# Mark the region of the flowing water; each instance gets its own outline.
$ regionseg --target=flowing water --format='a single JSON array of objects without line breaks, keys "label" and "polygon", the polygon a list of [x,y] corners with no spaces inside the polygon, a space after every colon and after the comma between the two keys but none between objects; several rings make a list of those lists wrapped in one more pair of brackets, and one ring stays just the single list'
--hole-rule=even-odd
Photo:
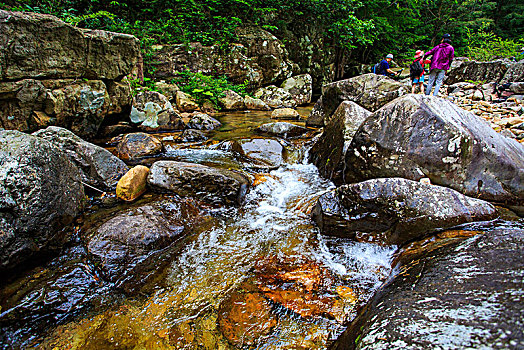
[{"label": "flowing water", "polygon": [[[317,169],[304,158],[305,140],[289,144],[291,155],[285,164],[267,173],[251,173],[257,183],[248,194],[245,204],[240,208],[207,208],[206,222],[177,244],[176,254],[170,255],[167,264],[159,264],[160,274],[137,293],[131,295],[115,289],[101,278],[80,244],[70,247],[65,257],[57,258],[4,287],[0,293],[2,304],[0,320],[4,334],[0,340],[5,348],[20,347],[59,349],[255,349],[325,349],[355,316],[357,308],[367,302],[374,292],[388,277],[395,248],[320,236],[310,217],[310,210],[321,194],[334,188],[333,184],[320,177]],[[229,167],[242,168],[242,163],[234,159],[228,151],[212,150],[202,144],[189,149],[169,145],[162,157],[206,164],[225,164]],[[252,114],[222,116],[225,128],[213,136],[218,141],[239,137],[252,137],[252,127],[268,121],[268,115]],[[77,229],[111,216],[124,208],[99,205],[91,208]],[[142,201],[155,201],[157,195],[150,194]],[[240,124],[237,134],[231,125]],[[160,196],[169,202],[169,197]]]}]

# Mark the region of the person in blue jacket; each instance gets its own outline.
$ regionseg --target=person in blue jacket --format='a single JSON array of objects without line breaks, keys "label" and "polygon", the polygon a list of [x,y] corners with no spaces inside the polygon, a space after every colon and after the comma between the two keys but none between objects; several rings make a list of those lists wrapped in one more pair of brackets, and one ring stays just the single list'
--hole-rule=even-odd
[{"label": "person in blue jacket", "polygon": [[379,75],[383,75],[387,76],[396,75],[396,74],[392,69],[391,71],[390,66],[389,64],[393,58],[393,56],[392,54],[388,54],[385,59],[384,59],[380,62],[380,66]]}]

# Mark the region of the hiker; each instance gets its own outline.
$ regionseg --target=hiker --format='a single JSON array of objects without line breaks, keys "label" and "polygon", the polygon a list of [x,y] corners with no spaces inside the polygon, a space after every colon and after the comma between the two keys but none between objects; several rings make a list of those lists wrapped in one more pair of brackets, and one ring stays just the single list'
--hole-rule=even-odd
[{"label": "hiker", "polygon": [[424,68],[425,64],[430,63],[430,60],[424,60],[424,52],[418,49],[415,54],[414,60],[410,66],[410,76],[412,83],[412,93],[415,94],[416,86],[419,85],[420,93],[424,93],[423,87],[424,79],[424,75],[425,73]]},{"label": "hiker", "polygon": [[393,59],[393,55],[392,54],[388,54],[385,59],[383,59],[380,63],[380,68],[378,74],[381,75],[389,76],[392,75],[396,75],[395,71],[391,70],[389,64],[392,60]]},{"label": "hiker", "polygon": [[428,83],[425,94],[429,95],[434,84],[435,84],[435,89],[433,95],[436,96],[438,95],[438,91],[443,81],[446,71],[449,69],[454,57],[454,49],[451,44],[450,35],[445,33],[442,38],[441,43],[425,54],[424,57],[433,56],[431,60],[429,78]]}]

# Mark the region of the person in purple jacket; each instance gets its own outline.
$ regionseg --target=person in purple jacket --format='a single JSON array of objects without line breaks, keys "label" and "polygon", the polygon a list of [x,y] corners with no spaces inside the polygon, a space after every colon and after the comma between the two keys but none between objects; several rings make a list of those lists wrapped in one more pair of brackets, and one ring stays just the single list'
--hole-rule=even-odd
[{"label": "person in purple jacket", "polygon": [[425,94],[429,95],[434,84],[435,84],[435,89],[433,95],[436,96],[438,95],[438,91],[443,81],[446,71],[449,69],[454,57],[454,49],[451,43],[450,36],[449,34],[445,34],[442,39],[441,43],[425,54],[424,57],[433,56],[431,60],[430,69],[429,79]]}]

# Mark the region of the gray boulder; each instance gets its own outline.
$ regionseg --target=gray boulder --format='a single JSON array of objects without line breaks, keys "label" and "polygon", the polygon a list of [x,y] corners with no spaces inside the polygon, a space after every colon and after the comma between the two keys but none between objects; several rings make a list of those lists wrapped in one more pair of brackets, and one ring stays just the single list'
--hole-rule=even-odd
[{"label": "gray boulder", "polygon": [[181,196],[197,196],[202,198],[215,204],[234,204],[238,205],[242,204],[250,185],[249,179],[241,173],[223,169],[215,168],[198,164],[172,161],[158,161],[152,165],[148,178],[148,183],[153,189],[175,193]]},{"label": "gray boulder", "polygon": [[510,66],[510,62],[503,60],[498,60],[487,62],[468,61],[464,59],[457,67],[450,69],[447,73],[446,84],[453,84],[459,82],[471,81],[478,82],[483,82],[487,83],[492,82],[500,82],[503,77]]},{"label": "gray boulder", "polygon": [[187,123],[187,128],[201,130],[213,130],[218,128],[222,125],[219,121],[205,113],[197,112],[192,113],[188,122]]},{"label": "gray boulder", "polygon": [[373,241],[390,245],[401,245],[411,240],[422,237],[436,230],[450,227],[469,222],[476,221],[490,220],[496,218],[496,210],[492,205],[484,201],[468,197],[448,188],[426,184],[400,178],[389,178],[387,179],[375,179],[349,185],[344,185],[331,192],[326,193],[320,197],[312,213],[314,219],[324,234],[336,236],[358,238],[366,237]]},{"label": "gray boulder", "polygon": [[324,85],[322,91],[322,95],[315,105],[307,121],[307,126],[324,126],[329,120],[340,104],[344,101],[353,101],[364,108],[373,112],[377,110],[387,103],[400,96],[407,94],[410,90],[409,86],[383,76],[370,73],[344,80]]},{"label": "gray boulder", "polygon": [[343,101],[327,123],[322,134],[313,145],[309,153],[309,158],[311,162],[317,166],[321,175],[326,178],[330,179],[336,183],[341,183],[343,178],[344,162],[344,155],[360,125],[371,115],[371,112],[350,101]]},{"label": "gray boulder", "polygon": [[60,230],[77,216],[83,208],[84,191],[79,170],[59,148],[43,139],[16,131],[0,131],[0,270],[9,269],[29,260],[38,253],[44,253],[54,248],[59,248],[68,240],[68,236]]},{"label": "gray boulder", "polygon": [[272,139],[257,138],[253,139],[243,139],[238,141],[242,149],[241,153],[258,163],[262,167],[278,168],[287,159],[287,150],[279,141]]},{"label": "gray boulder", "polygon": [[355,135],[345,156],[346,167],[344,174],[345,183],[352,183],[374,178],[391,177],[401,177],[414,180],[427,177],[435,184],[452,188],[466,195],[490,201],[503,202],[515,205],[521,205],[524,197],[524,146],[495,132],[488,124],[475,115],[460,108],[447,100],[436,97],[410,94],[395,100],[374,113],[363,123]]},{"label": "gray boulder", "polygon": [[158,256],[169,246],[180,239],[188,229],[188,222],[187,212],[192,212],[186,203],[179,200],[174,201],[164,200],[159,202],[155,202],[126,210],[105,221],[97,228],[91,232],[88,232],[84,238],[88,253],[100,269],[105,279],[116,284],[117,287],[123,286],[129,290],[134,289],[138,285],[143,283],[145,278],[158,268]]},{"label": "gray boulder", "polygon": [[254,130],[260,133],[267,134],[284,138],[289,138],[296,137],[302,135],[308,131],[308,129],[304,127],[290,123],[284,122],[276,122],[274,123],[270,123],[264,124],[258,127],[258,128]]},{"label": "gray boulder", "polygon": [[50,142],[62,150],[79,169],[82,175],[82,182],[100,189],[108,190],[115,189],[118,181],[129,169],[127,165],[121,160],[105,149],[83,140],[67,129],[52,126],[42,130],[36,131],[33,135],[44,139]]},{"label": "gray boulder", "polygon": [[523,82],[524,80],[524,59],[523,59],[511,65],[506,72],[503,77],[501,81],[501,83],[515,82]]},{"label": "gray boulder", "polygon": [[230,90],[226,90],[223,97],[219,98],[220,103],[224,106],[224,109],[229,110],[241,110],[245,109],[244,100],[239,94],[234,91]]},{"label": "gray boulder", "polygon": [[311,101],[313,88],[312,85],[312,79],[311,75],[307,74],[301,74],[303,75],[294,76],[285,80],[282,84],[281,88],[288,92],[296,103],[297,106],[309,104]]},{"label": "gray boulder", "polygon": [[244,104],[247,110],[262,110],[266,111],[271,110],[271,106],[270,108],[265,102],[260,99],[256,98],[253,98],[248,95],[247,94],[244,98]]},{"label": "gray boulder", "polygon": [[524,243],[524,231],[521,226],[510,227],[504,226],[487,229],[483,233],[457,243],[457,239],[448,243],[440,241],[432,242],[428,241],[422,253],[409,256],[398,265],[399,274],[375,296],[373,301],[339,338],[332,346],[332,350],[354,349],[393,350],[416,349],[520,349],[524,347],[522,308],[524,284],[524,266],[522,258],[522,247]]},{"label": "gray boulder", "polygon": [[274,85],[270,85],[259,89],[254,93],[254,97],[261,100],[265,103],[272,108],[291,108],[296,107],[296,102],[291,94],[287,91]]}]

